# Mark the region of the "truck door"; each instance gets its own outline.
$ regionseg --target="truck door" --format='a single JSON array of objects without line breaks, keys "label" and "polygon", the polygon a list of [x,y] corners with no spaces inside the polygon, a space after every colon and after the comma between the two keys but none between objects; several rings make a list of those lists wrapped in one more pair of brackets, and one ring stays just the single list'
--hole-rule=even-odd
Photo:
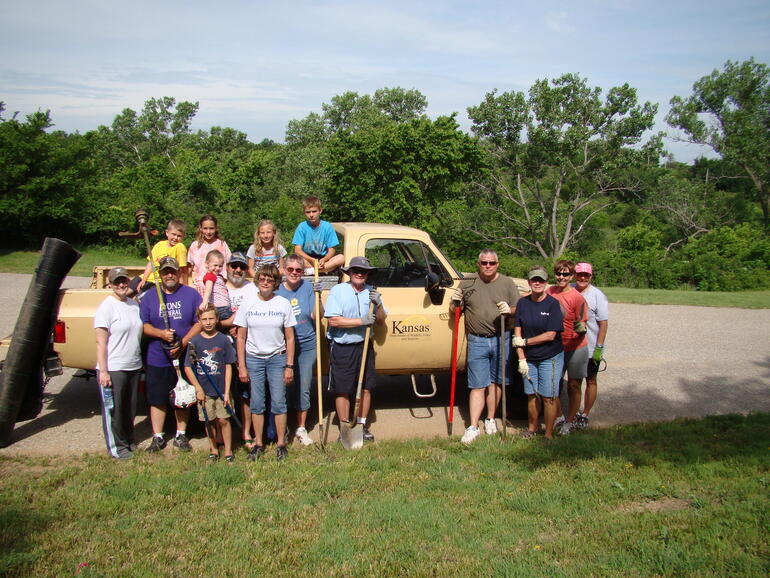
[{"label": "truck door", "polygon": [[448,287],[453,284],[452,277],[433,250],[422,241],[411,239],[367,238],[363,253],[377,270],[370,274],[369,281],[382,293],[385,306],[388,311],[387,330],[379,327],[375,330],[375,343],[378,351],[377,370],[383,373],[429,373],[449,370],[450,365],[453,323],[448,313],[448,305],[452,290],[446,291],[440,304],[433,304],[425,288],[426,277],[430,271],[440,276],[442,286]]}]

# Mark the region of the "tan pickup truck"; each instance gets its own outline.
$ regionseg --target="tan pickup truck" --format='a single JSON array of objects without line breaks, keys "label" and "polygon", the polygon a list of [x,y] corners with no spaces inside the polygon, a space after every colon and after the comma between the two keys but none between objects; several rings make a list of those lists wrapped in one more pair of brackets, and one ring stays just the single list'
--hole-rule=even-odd
[{"label": "tan pickup truck", "polygon": [[[427,233],[410,227],[372,223],[334,223],[341,245],[337,248],[344,253],[347,262],[354,256],[365,256],[376,269],[368,280],[379,289],[388,312],[387,327],[376,326],[374,337],[377,354],[376,363],[378,374],[432,374],[450,371],[451,365],[453,319],[449,316],[449,302],[453,289],[463,277],[434,243]],[[95,344],[92,326],[94,311],[109,292],[103,288],[107,267],[100,267],[96,270],[92,289],[65,289],[60,292],[54,348],[64,366],[91,370],[95,365]],[[458,369],[463,371],[465,364],[464,328],[460,323]],[[519,280],[520,290],[526,290],[526,284]],[[321,296],[324,301],[328,293],[326,289]]]}]

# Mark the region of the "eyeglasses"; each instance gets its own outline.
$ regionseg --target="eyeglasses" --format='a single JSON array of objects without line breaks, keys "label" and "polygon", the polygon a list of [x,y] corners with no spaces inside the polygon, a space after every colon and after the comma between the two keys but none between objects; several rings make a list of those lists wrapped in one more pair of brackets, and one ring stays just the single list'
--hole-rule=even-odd
[{"label": "eyeglasses", "polygon": [[275,282],[275,279],[272,277],[267,277],[261,276],[257,279],[258,283],[271,283],[271,284]]},{"label": "eyeglasses", "polygon": [[571,275],[572,274],[568,271],[566,272],[555,272],[555,276],[560,277],[570,277]]},{"label": "eyeglasses", "polygon": [[493,266],[498,264],[498,261],[479,261],[479,264],[483,266]]},{"label": "eyeglasses", "polygon": [[233,263],[235,264],[230,264],[230,267],[235,270],[247,270],[248,266],[244,264],[238,263]]},{"label": "eyeglasses", "polygon": [[287,273],[302,273],[304,272],[302,268],[299,268],[287,267],[285,268]]}]

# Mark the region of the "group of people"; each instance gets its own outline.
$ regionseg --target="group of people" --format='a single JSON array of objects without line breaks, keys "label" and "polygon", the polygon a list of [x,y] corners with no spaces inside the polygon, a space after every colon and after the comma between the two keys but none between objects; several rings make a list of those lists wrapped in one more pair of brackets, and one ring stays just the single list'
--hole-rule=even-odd
[{"label": "group of people", "polygon": [[[288,255],[272,222],[260,221],[246,255],[231,251],[219,233],[216,217],[205,215],[200,219],[196,239],[187,250],[182,243],[186,229],[180,220],[170,220],[163,239],[152,248],[143,276],[132,280],[124,267],[115,267],[107,273],[112,292],[98,308],[94,320],[97,348],[97,366],[104,432],[108,451],[114,458],[131,459],[135,450],[134,428],[140,375],[144,367],[146,395],[153,434],[146,452],[158,452],[166,447],[164,428],[168,407],[173,408],[176,425],[173,445],[184,452],[192,449],[187,432],[190,407],[171,401],[171,395],[184,374],[195,390],[199,419],[205,422],[212,461],[220,459],[220,444],[226,461],[234,461],[231,418],[241,415],[242,436],[250,461],[260,458],[265,451],[264,434],[267,411],[274,420],[277,461],[287,458],[288,386],[294,384],[296,416],[295,439],[305,446],[313,443],[306,429],[313,370],[317,360],[316,314],[328,318],[330,369],[329,387],[335,397],[336,413],[342,424],[354,419],[363,427],[365,441],[374,439],[366,423],[375,384],[373,347],[363,356],[364,333],[375,324],[384,324],[387,312],[379,292],[366,282],[373,268],[365,257],[353,257],[346,268],[344,255],[336,251],[339,241],[331,224],[321,219],[322,205],[313,195],[302,202],[306,220],[298,226],[293,238],[294,252]],[[351,280],[332,287],[323,312],[317,310],[319,286],[302,278],[316,270],[326,273],[342,270]],[[366,365],[360,414],[351,417],[349,396],[356,391],[358,368],[365,357]]]},{"label": "group of people", "polygon": [[[134,425],[140,376],[144,367],[146,396],[153,435],[146,452],[159,452],[167,446],[164,430],[168,410],[172,407],[176,424],[173,445],[184,452],[192,449],[187,432],[191,406],[169,401],[183,374],[195,390],[199,419],[205,422],[212,461],[219,460],[221,444],[226,462],[234,461],[232,416],[242,425],[240,434],[251,461],[263,456],[267,415],[274,421],[277,461],[287,458],[288,406],[296,408],[294,438],[303,445],[313,444],[306,427],[313,373],[318,353],[315,316],[327,318],[329,350],[329,385],[341,427],[353,420],[362,427],[365,442],[375,439],[366,424],[376,383],[373,339],[364,353],[367,332],[376,324],[384,325],[387,313],[381,294],[366,281],[373,268],[366,257],[353,257],[346,268],[333,225],[321,219],[321,201],[312,195],[302,201],[306,220],[298,225],[292,239],[293,252],[288,254],[272,221],[260,221],[247,253],[232,252],[220,235],[216,218],[205,214],[199,221],[195,242],[184,248],[185,224],[175,219],[169,222],[163,239],[152,248],[144,274],[132,280],[124,267],[114,267],[107,275],[113,293],[99,306],[94,319],[103,426],[108,451],[114,458],[129,459],[135,450]],[[470,421],[461,441],[469,445],[480,435],[480,419],[485,408],[484,433],[494,435],[504,373],[514,350],[528,399],[529,423],[525,438],[538,433],[541,408],[544,416],[546,438],[586,426],[596,395],[596,375],[602,356],[608,321],[606,296],[592,285],[592,265],[559,260],[554,267],[556,285],[547,287],[548,274],[542,266],[533,266],[527,275],[531,293],[522,299],[513,280],[500,274],[497,253],[487,248],[478,257],[478,275],[461,281],[450,300],[450,313],[457,309],[465,315]],[[350,280],[333,286],[321,312],[319,286],[302,278],[314,272],[345,272]],[[364,367],[359,414],[350,413],[362,363]],[[563,415],[558,395],[566,372],[569,404]],[[584,406],[580,412],[582,379],[587,379]],[[287,396],[287,386],[293,386],[294,396]]]},{"label": "group of people", "polygon": [[[480,419],[485,408],[484,431],[488,436],[497,433],[495,416],[508,373],[503,370],[510,366],[509,354],[515,353],[527,398],[528,428],[521,434],[527,439],[539,434],[541,412],[543,417],[545,438],[552,439],[556,431],[562,435],[587,427],[590,413],[597,396],[597,375],[603,355],[608,325],[608,302],[606,296],[592,284],[593,274],[592,264],[560,260],[554,265],[555,284],[549,286],[546,268],[536,264],[528,270],[529,295],[521,298],[513,280],[499,273],[499,260],[495,251],[486,248],[478,255],[478,275],[460,282],[451,299],[450,313],[459,308],[464,315],[467,340],[467,365],[470,423],[460,441],[470,445],[480,434]],[[568,398],[566,412],[561,406],[560,395],[565,374]],[[587,386],[583,400],[582,383],[585,378]]]}]

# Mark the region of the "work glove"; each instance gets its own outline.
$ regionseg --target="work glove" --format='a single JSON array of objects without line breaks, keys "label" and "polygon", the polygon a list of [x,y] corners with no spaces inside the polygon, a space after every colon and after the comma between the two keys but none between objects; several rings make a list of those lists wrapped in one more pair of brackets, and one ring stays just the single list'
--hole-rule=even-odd
[{"label": "work glove", "polygon": [[602,345],[597,345],[594,350],[592,357],[592,360],[597,364],[602,360],[603,356],[603,352],[604,346]]},{"label": "work glove", "polygon": [[321,293],[323,289],[323,284],[322,282],[318,282],[313,284],[313,288],[314,292]]},{"label": "work glove", "polygon": [[372,326],[375,322],[375,317],[374,313],[368,313],[362,317],[361,320],[361,325],[364,326]]},{"label": "work glove", "polygon": [[526,359],[520,359],[518,362],[518,370],[522,377],[528,380],[530,379],[529,373],[529,369],[528,364]]},{"label": "work glove", "polygon": [[586,323],[580,320],[577,320],[573,322],[573,329],[575,333],[580,334],[584,334],[587,332],[587,328]]},{"label": "work glove", "polygon": [[374,304],[377,307],[382,307],[382,297],[380,293],[375,289],[373,288],[369,290],[369,296],[370,302]]},{"label": "work glove", "polygon": [[511,311],[510,307],[507,302],[501,301],[497,303],[496,304],[498,310],[501,315],[508,315],[512,312]]},{"label": "work glove", "polygon": [[525,347],[525,339],[521,337],[515,335],[512,337],[512,341],[513,347]]},{"label": "work glove", "polygon": [[458,286],[454,291],[451,300],[454,302],[455,306],[460,306],[463,300],[463,290]]}]

